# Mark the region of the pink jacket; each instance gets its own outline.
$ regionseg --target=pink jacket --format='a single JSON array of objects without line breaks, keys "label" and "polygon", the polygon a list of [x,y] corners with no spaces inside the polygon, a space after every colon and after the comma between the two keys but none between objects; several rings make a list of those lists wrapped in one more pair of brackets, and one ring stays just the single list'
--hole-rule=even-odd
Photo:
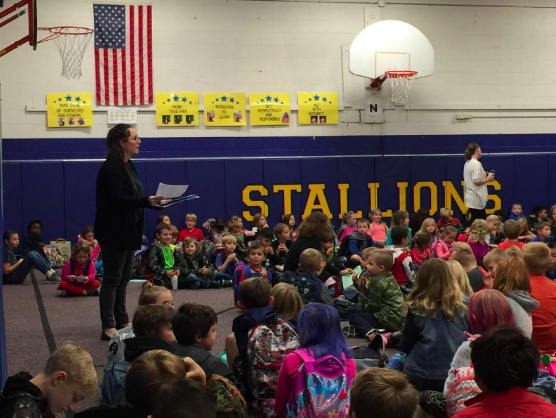
[{"label": "pink jacket", "polygon": [[[91,282],[96,279],[96,271],[95,267],[94,262],[91,262],[89,269],[86,275],[84,271],[85,264],[79,264],[75,261],[75,270],[73,275],[78,276],[87,276]],[[72,275],[71,270],[71,260],[67,260],[64,265],[62,270],[61,279],[67,281],[68,276]]]},{"label": "pink jacket", "polygon": [[[97,262],[99,253],[100,253],[100,245],[97,243],[93,249],[92,254],[91,252],[90,257],[96,265]],[[84,241],[84,239],[79,237],[78,242]]]},{"label": "pink jacket", "polygon": [[348,226],[346,226],[339,237],[339,242],[342,242],[344,238],[352,232],[357,231],[357,226],[352,227]]},{"label": "pink jacket", "polygon": [[[277,384],[277,389],[275,407],[275,412],[278,418],[285,418],[287,415],[287,410],[286,406],[290,398],[290,390],[297,377],[301,362],[300,357],[293,352],[285,357],[281,366]],[[347,360],[348,373],[351,377],[352,381],[357,373],[355,361],[352,359]]]},{"label": "pink jacket", "polygon": [[483,261],[484,256],[486,256],[490,250],[489,246],[486,242],[480,243],[476,242],[469,238],[468,242],[476,259],[477,263],[482,263]]}]

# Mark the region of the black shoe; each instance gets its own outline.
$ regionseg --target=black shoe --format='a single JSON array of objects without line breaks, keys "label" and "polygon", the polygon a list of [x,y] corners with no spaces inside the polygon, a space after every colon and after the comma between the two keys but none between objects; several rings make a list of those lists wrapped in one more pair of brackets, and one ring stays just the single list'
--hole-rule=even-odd
[{"label": "black shoe", "polygon": [[100,293],[98,289],[91,289],[87,290],[87,296],[99,296]]},{"label": "black shoe", "polygon": [[102,330],[101,336],[101,340],[104,341],[110,341],[111,339],[112,338],[108,335],[103,331]]}]

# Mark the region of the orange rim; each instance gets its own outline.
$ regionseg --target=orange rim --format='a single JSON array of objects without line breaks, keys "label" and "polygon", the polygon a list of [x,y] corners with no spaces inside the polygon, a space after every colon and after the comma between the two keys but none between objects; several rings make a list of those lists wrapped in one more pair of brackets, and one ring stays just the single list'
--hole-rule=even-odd
[{"label": "orange rim", "polygon": [[384,74],[389,78],[407,78],[414,77],[419,72],[415,71],[388,71]]},{"label": "orange rim", "polygon": [[[60,36],[71,36],[90,35],[95,31],[91,28],[86,27],[70,26],[57,26],[55,27],[37,28],[40,30],[46,30],[50,32],[50,35],[43,39],[37,42],[40,43],[48,41],[56,38]],[[74,31],[67,31],[61,32],[66,29],[70,29]]]}]

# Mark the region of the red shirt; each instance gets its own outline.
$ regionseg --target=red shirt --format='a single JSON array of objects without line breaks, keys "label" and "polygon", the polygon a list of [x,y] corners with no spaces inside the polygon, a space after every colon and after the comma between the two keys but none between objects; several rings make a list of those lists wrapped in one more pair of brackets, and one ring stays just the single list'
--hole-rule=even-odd
[{"label": "red shirt", "polygon": [[415,247],[411,250],[410,254],[413,262],[415,264],[421,265],[425,260],[429,259],[430,254],[431,250],[429,248],[425,248],[422,253],[420,252],[419,251],[417,247]]},{"label": "red shirt", "polygon": [[533,327],[532,339],[539,350],[547,350],[556,348],[556,283],[548,279],[543,275],[530,275],[531,291],[531,297],[537,300],[540,304],[539,308],[531,312]]},{"label": "red shirt", "polygon": [[202,241],[204,238],[203,232],[198,228],[194,227],[192,231],[188,231],[188,229],[184,229],[179,232],[178,241],[178,242],[182,242],[186,237],[191,237],[197,240],[198,241]]},{"label": "red shirt", "polygon": [[456,218],[452,217],[448,222],[444,221],[444,219],[440,218],[437,222],[437,226],[440,228],[444,228],[445,226],[450,224],[455,226],[458,227],[462,227],[461,222]]},{"label": "red shirt", "polygon": [[516,418],[551,418],[556,417],[556,406],[545,400],[540,396],[530,392],[525,388],[516,387],[502,393],[484,392],[465,402],[467,407],[452,417],[455,418],[505,418],[509,417]]},{"label": "red shirt", "polygon": [[498,243],[498,248],[504,250],[506,250],[511,247],[514,246],[519,247],[517,248],[522,249],[525,244],[526,243],[521,242],[505,241],[499,244]]}]

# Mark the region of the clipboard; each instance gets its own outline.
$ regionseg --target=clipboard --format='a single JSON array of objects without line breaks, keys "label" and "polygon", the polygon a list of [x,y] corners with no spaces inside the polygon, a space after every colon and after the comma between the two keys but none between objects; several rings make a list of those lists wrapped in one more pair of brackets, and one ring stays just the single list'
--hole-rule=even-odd
[{"label": "clipboard", "polygon": [[197,199],[201,198],[196,194],[191,194],[193,195],[182,196],[169,199],[165,199],[161,201],[162,202],[154,207],[161,208],[166,208],[178,203],[185,201]]}]

